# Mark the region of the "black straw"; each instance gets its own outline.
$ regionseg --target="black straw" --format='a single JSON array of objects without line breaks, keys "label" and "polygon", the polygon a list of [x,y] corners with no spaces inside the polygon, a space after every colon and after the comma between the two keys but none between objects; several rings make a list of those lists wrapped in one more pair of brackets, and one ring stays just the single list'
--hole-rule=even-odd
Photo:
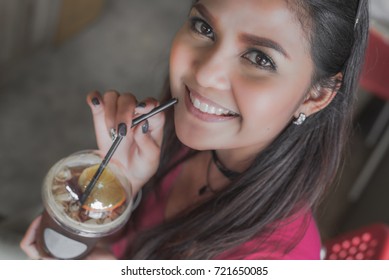
[{"label": "black straw", "polygon": [[[125,123],[121,123],[118,127],[118,134],[106,155],[102,161],[98,169],[95,173],[92,179],[85,190],[80,199],[80,204],[83,205],[95,186],[99,178],[105,169],[109,162],[119,145],[122,140],[122,138],[126,136],[127,132],[127,127]],[[137,125],[143,121],[168,108],[178,102],[178,101],[175,97],[164,104],[158,106],[152,110],[148,113],[142,115],[134,119],[132,122],[131,128]]]},{"label": "black straw", "polygon": [[156,107],[148,113],[142,115],[134,119],[132,122],[131,128],[137,125],[143,121],[168,108],[173,105],[177,103],[179,101],[175,98],[174,98],[172,99],[171,99],[167,102],[166,103]]}]

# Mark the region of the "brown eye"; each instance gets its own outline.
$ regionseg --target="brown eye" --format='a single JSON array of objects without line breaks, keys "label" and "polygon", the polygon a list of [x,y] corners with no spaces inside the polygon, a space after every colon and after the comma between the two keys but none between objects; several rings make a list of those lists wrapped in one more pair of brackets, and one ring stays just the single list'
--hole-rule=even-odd
[{"label": "brown eye", "polygon": [[199,18],[192,18],[191,21],[191,26],[192,30],[199,34],[207,37],[213,40],[214,38],[214,33],[212,27],[203,20]]},{"label": "brown eye", "polygon": [[264,69],[266,69],[274,71],[276,70],[276,67],[274,63],[271,58],[264,53],[258,50],[251,50],[244,55],[242,56],[255,66]]}]

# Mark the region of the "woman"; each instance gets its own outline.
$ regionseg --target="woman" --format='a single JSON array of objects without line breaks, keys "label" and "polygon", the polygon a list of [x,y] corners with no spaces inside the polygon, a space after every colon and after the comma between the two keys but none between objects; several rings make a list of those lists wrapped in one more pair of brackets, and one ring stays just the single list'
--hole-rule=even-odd
[{"label": "woman", "polygon": [[[324,192],[331,184],[340,165],[342,150],[347,139],[351,121],[353,99],[363,58],[368,30],[368,3],[364,0],[325,0],[268,1],[260,0],[201,0],[194,2],[187,21],[176,35],[171,48],[169,79],[164,90],[164,100],[174,97],[179,100],[172,113],[158,115],[129,133],[116,155],[126,168],[135,193],[143,188],[143,201],[134,213],[122,238],[111,247],[113,253],[102,249],[91,254],[88,258],[183,259],[319,259],[320,237],[313,216],[314,209]],[[102,96],[97,91],[88,95],[88,102],[92,109],[99,148],[106,151],[111,143],[109,131],[120,123],[129,125],[134,113],[144,113],[155,107],[158,101],[151,99],[138,103],[133,95],[108,92]],[[30,256],[34,257],[34,228],[39,223],[38,219],[31,227],[22,243],[22,247]]]}]

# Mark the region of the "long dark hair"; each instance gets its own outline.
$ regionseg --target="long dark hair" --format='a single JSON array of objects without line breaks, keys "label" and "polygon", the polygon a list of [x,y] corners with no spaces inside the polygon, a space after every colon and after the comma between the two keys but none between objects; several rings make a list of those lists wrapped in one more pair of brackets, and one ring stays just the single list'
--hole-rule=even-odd
[{"label": "long dark hair", "polygon": [[[141,233],[139,238],[133,243],[137,245],[128,250],[126,257],[138,259],[210,259],[256,236],[267,237],[277,226],[278,222],[284,220],[305,207],[314,209],[325,191],[332,184],[340,165],[344,146],[348,138],[352,121],[353,102],[367,41],[369,20],[367,0],[297,0],[288,2],[296,12],[311,44],[311,52],[315,67],[312,83],[312,87],[339,88],[337,95],[326,108],[310,117],[300,126],[289,124],[271,144],[258,154],[249,169],[217,195],[193,209],[148,231]],[[172,112],[168,112],[160,168],[148,184],[149,189],[155,187],[176,163],[171,160],[177,157],[177,151],[181,151],[185,148],[175,135]],[[164,90],[164,100],[171,96],[168,81]],[[283,247],[284,252],[289,251],[298,238]],[[189,149],[186,158],[197,152]],[[334,79],[338,73],[342,73],[342,79]],[[360,19],[355,26],[356,18]]]}]

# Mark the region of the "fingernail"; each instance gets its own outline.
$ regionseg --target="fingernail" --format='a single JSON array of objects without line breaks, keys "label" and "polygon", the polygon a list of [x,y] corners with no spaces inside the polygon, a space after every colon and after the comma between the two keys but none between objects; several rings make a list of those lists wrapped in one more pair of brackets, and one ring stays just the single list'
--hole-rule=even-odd
[{"label": "fingernail", "polygon": [[92,100],[92,104],[96,106],[101,104],[100,103],[100,102],[98,98],[96,97],[95,96]]},{"label": "fingernail", "polygon": [[141,102],[137,104],[136,107],[137,108],[145,108],[146,107],[146,103],[145,102]]},{"label": "fingernail", "polygon": [[142,126],[142,131],[145,135],[148,131],[149,129],[149,123],[147,119]]},{"label": "fingernail", "polygon": [[127,125],[124,123],[120,123],[118,126],[118,135],[122,136],[126,136],[127,132]]}]

